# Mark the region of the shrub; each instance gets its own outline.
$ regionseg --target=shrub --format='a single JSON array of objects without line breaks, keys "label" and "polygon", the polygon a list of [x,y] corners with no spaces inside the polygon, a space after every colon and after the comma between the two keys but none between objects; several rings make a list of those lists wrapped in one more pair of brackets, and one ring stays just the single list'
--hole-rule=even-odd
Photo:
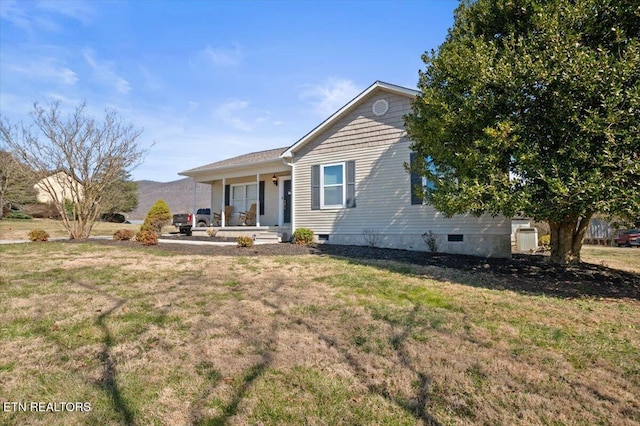
[{"label": "shrub", "polygon": [[59,220],[61,216],[59,212],[54,203],[50,202],[48,203],[44,203],[30,204],[23,206],[22,211],[27,214],[35,218],[47,218]]},{"label": "shrub", "polygon": [[422,234],[422,237],[431,253],[437,253],[438,251],[438,245],[436,235],[433,231],[429,231]]},{"label": "shrub", "polygon": [[237,239],[237,243],[238,247],[249,247],[253,246],[254,241],[251,237],[247,236],[239,236]]},{"label": "shrub", "polygon": [[50,237],[48,233],[44,230],[40,229],[36,229],[29,232],[28,237],[31,241],[48,241],[49,237]]},{"label": "shrub", "polygon": [[293,243],[298,244],[304,245],[309,244],[313,242],[313,235],[314,235],[312,230],[308,228],[297,228],[293,234]]},{"label": "shrub", "polygon": [[550,249],[550,235],[546,234],[548,235],[543,235],[539,237],[538,242],[539,249],[543,251],[549,251]]},{"label": "shrub", "polygon": [[71,200],[67,199],[65,199],[63,203],[65,215],[69,220],[75,220],[74,205],[74,204]]},{"label": "shrub", "polygon": [[380,231],[374,228],[363,228],[362,231],[363,238],[365,242],[366,245],[372,248],[376,247],[378,243],[380,236]]},{"label": "shrub", "polygon": [[208,228],[206,231],[208,236],[213,237],[215,237],[218,231],[219,230],[217,230],[213,228]]},{"label": "shrub", "polygon": [[32,216],[20,211],[11,211],[7,216],[8,219],[12,219],[27,220],[32,219]]},{"label": "shrub", "polygon": [[158,244],[158,235],[154,231],[146,230],[141,229],[135,236],[135,240],[143,245],[147,246],[156,245]]},{"label": "shrub", "polygon": [[128,229],[121,229],[116,231],[113,235],[113,240],[120,241],[128,241],[132,239],[135,235],[135,234],[132,230]]},{"label": "shrub", "polygon": [[149,210],[143,223],[140,229],[142,231],[148,231],[153,232],[157,235],[161,235],[162,228],[171,222],[172,218],[168,205],[163,199],[159,199]]}]

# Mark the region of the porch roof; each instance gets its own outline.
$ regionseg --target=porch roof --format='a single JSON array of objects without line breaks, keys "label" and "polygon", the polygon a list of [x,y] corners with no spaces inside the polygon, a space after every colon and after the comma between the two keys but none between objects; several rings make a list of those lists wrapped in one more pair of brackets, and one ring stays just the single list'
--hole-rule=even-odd
[{"label": "porch roof", "polygon": [[282,160],[280,156],[288,147],[282,147],[268,150],[249,153],[223,160],[188,170],[178,173],[180,175],[193,177],[198,175],[227,170],[242,167],[272,163],[282,163]]}]

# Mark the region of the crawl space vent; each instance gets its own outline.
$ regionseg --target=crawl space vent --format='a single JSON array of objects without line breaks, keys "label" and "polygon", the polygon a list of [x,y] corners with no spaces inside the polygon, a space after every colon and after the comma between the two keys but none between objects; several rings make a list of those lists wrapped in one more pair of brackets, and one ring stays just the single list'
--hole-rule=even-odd
[{"label": "crawl space vent", "polygon": [[373,113],[377,116],[381,116],[383,115],[388,111],[389,107],[388,101],[384,99],[378,99],[373,105],[373,109],[372,107]]}]

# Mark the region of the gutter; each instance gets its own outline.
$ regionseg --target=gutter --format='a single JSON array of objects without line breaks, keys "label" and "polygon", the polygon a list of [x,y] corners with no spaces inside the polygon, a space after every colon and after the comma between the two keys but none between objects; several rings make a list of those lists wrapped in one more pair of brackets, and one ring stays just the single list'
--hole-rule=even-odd
[{"label": "gutter", "polygon": [[276,158],[248,163],[237,164],[233,165],[223,166],[213,168],[200,170],[193,172],[190,170],[178,173],[178,175],[192,177],[199,175],[234,169],[239,169],[247,167],[262,165],[270,163],[274,163],[275,164],[279,163],[280,157]]}]

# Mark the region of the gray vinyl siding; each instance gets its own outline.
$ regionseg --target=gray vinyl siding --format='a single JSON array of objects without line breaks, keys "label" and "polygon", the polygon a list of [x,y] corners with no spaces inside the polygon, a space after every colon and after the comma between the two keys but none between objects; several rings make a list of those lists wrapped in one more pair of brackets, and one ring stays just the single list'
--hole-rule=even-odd
[{"label": "gray vinyl siding", "polygon": [[[405,171],[404,163],[409,162],[410,146],[404,127],[403,115],[409,112],[411,107],[411,98],[376,90],[349,114],[344,117],[295,154],[295,228],[309,227],[317,234],[348,234],[361,236],[363,228],[369,228],[383,234],[396,235],[419,235],[430,230],[438,234],[510,234],[510,221],[503,217],[493,218],[489,216],[477,218],[471,215],[458,215],[448,219],[428,205],[411,205],[410,174]],[[356,187],[356,208],[311,210],[311,166],[347,161],[355,161]],[[389,101],[389,111],[380,118],[372,113],[372,104],[381,97]]]}]

